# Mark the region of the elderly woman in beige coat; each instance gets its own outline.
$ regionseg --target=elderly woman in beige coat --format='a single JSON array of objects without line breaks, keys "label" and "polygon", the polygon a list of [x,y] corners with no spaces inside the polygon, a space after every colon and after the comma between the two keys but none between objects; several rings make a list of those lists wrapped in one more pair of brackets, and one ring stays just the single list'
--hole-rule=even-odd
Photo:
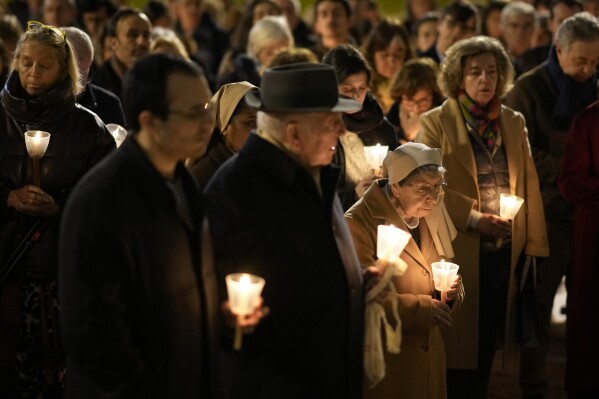
[{"label": "elderly woman in beige coat", "polygon": [[[516,267],[521,256],[547,257],[548,253],[545,225],[537,175],[530,152],[524,120],[521,114],[501,105],[499,100],[511,83],[513,71],[509,58],[498,41],[487,37],[475,37],[457,43],[450,48],[441,66],[440,86],[448,98],[442,105],[421,116],[420,129],[416,141],[442,150],[444,166],[448,169],[445,204],[458,231],[457,237],[454,241],[455,258],[468,290],[468,300],[454,319],[454,326],[445,336],[448,370],[448,398],[486,398],[489,376],[496,348],[514,349],[515,343],[517,278]],[[523,207],[511,222],[499,216],[499,197],[501,193],[515,194],[525,200]]]},{"label": "elderly woman in beige coat", "polygon": [[457,232],[442,204],[442,196],[445,170],[441,164],[441,155],[439,149],[432,149],[422,144],[408,143],[399,147],[385,158],[383,166],[384,174],[387,178],[376,180],[359,201],[345,213],[361,265],[368,266],[376,263],[377,225],[394,225],[410,233],[412,237],[400,256],[406,272],[391,279],[393,289],[383,301],[389,315],[391,301],[396,300],[401,326],[401,346],[399,354],[385,353],[385,377],[372,388],[366,387],[365,398],[439,399],[446,398],[445,369],[445,352],[440,330],[451,327],[453,311],[459,307],[463,299],[463,290],[460,277],[456,277],[447,293],[447,304],[439,300],[439,293],[435,291],[431,267],[433,262],[453,257],[451,241]]}]

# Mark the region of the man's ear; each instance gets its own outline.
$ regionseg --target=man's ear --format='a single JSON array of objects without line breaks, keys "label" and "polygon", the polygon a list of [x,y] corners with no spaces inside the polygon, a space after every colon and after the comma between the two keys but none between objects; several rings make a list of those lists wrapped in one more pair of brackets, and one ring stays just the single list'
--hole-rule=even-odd
[{"label": "man's ear", "polygon": [[285,132],[286,136],[286,142],[290,145],[292,149],[299,149],[301,146],[301,130],[300,125],[298,121],[291,120],[287,123]]},{"label": "man's ear", "polygon": [[157,117],[151,112],[147,110],[143,110],[138,116],[138,122],[141,129],[146,130],[149,128],[151,128],[153,124],[156,124],[157,120],[156,122]]}]

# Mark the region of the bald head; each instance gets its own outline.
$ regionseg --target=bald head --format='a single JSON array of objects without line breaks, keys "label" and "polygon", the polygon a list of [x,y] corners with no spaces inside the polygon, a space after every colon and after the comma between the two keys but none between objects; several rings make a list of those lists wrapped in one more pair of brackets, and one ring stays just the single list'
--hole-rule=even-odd
[{"label": "bald head", "polygon": [[93,61],[94,53],[93,45],[89,35],[80,29],[73,27],[66,27],[62,29],[66,32],[67,39],[71,44],[75,53],[82,81],[86,83],[91,65]]}]

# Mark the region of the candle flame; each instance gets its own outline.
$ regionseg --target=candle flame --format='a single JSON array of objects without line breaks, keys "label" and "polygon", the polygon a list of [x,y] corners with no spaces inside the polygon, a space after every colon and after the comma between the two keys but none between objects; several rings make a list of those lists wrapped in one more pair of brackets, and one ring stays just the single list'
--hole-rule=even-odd
[{"label": "candle flame", "polygon": [[239,282],[243,285],[250,285],[251,283],[251,279],[249,275],[247,274],[243,274],[240,278]]}]

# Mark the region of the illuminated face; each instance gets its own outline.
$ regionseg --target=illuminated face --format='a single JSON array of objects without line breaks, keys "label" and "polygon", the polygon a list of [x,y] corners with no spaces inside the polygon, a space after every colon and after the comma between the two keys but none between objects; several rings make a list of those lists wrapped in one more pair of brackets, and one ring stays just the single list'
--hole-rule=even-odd
[{"label": "illuminated face", "polygon": [[385,78],[390,79],[402,68],[406,55],[406,49],[407,45],[400,36],[394,36],[386,49],[374,52],[374,65],[378,74]]},{"label": "illuminated face", "polygon": [[35,40],[28,40],[23,46],[21,54],[18,61],[18,69],[21,85],[29,95],[36,96],[41,94],[49,89],[58,81],[61,74],[61,69],[60,64],[57,58],[57,51]]},{"label": "illuminated face", "polygon": [[339,93],[345,96],[350,97],[361,103],[363,103],[365,99],[368,88],[368,80],[366,72],[363,71],[358,73],[350,75],[343,80],[339,85]]},{"label": "illuminated face", "polygon": [[440,195],[443,191],[444,177],[441,175],[421,175],[401,185],[394,183],[391,187],[393,195],[396,199],[395,206],[400,207],[399,212],[410,218],[420,218],[428,216],[439,202]]},{"label": "illuminated face", "polygon": [[148,53],[149,49],[149,44],[151,25],[147,17],[143,13],[122,18],[118,23],[116,29],[116,37],[112,39],[113,49],[115,57],[129,69],[133,67],[134,63],[140,58]]},{"label": "illuminated face", "polygon": [[299,130],[298,136],[294,146],[294,150],[295,154],[306,167],[313,168],[329,165],[332,161],[339,137],[345,133],[345,127],[340,113],[336,112],[327,112],[325,113],[309,113],[302,115],[301,120],[295,121]]},{"label": "illuminated face", "polygon": [[502,25],[502,32],[506,47],[509,52],[515,56],[519,56],[525,53],[530,48],[532,37],[534,30],[534,18],[523,14],[521,15],[512,15],[507,18],[504,25]]},{"label": "illuminated face", "polygon": [[584,82],[591,78],[594,74],[599,61],[599,41],[574,41],[567,49],[563,49],[560,45],[556,44],[556,48],[558,61],[561,68],[564,73],[579,82]]},{"label": "illuminated face", "polygon": [[466,64],[463,71],[463,79],[462,86],[466,93],[474,102],[483,107],[495,96],[498,80],[497,63],[494,55],[489,53],[483,53],[477,55],[471,56],[466,59]]}]

